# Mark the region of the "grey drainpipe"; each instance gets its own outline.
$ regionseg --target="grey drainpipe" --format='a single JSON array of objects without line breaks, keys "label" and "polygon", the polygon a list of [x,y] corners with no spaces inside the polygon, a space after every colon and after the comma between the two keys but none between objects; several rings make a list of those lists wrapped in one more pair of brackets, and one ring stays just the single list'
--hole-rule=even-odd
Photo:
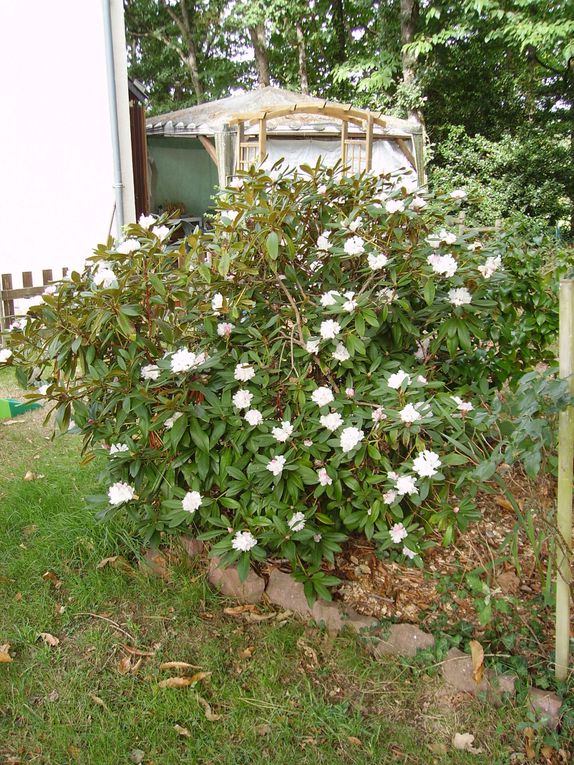
[{"label": "grey drainpipe", "polygon": [[107,76],[109,103],[111,125],[114,174],[115,208],[117,238],[121,238],[124,221],[123,198],[123,188],[121,164],[119,131],[117,105],[112,26],[112,20],[110,0],[103,0],[104,29]]}]

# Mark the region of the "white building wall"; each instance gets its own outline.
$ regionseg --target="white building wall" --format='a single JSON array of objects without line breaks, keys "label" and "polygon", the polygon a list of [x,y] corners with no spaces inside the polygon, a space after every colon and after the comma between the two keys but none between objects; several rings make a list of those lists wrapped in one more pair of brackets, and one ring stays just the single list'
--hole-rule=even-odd
[{"label": "white building wall", "polygon": [[110,227],[114,202],[112,149],[107,87],[102,5],[101,0],[28,0],[24,2],[0,2],[0,70],[2,74],[2,107],[0,121],[0,273],[14,273],[14,287],[20,287],[20,271],[34,271],[34,285],[41,284],[41,269],[52,268],[55,276],[64,266],[78,270],[97,243],[106,240]]}]

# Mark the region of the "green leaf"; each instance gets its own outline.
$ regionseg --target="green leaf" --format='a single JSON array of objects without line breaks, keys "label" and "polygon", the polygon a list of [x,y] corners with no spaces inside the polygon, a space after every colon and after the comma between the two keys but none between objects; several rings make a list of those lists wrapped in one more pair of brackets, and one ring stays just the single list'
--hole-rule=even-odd
[{"label": "green leaf", "polygon": [[270,258],[275,261],[278,257],[279,249],[279,237],[275,231],[271,231],[268,235],[266,241],[266,246],[267,252]]}]

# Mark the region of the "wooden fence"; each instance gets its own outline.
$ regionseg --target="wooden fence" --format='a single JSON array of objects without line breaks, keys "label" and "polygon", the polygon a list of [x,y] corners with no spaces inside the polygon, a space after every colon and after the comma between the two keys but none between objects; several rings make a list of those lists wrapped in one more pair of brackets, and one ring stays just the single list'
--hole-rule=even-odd
[{"label": "wooden fence", "polygon": [[[42,272],[42,285],[36,286],[33,285],[33,276],[32,272],[22,272],[21,277],[22,287],[14,288],[14,279],[12,274],[1,274],[0,279],[0,330],[5,331],[9,329],[15,317],[15,300],[31,298],[42,294],[47,286],[54,280],[52,269],[44,269]],[[67,276],[68,268],[62,268],[62,277]]]}]

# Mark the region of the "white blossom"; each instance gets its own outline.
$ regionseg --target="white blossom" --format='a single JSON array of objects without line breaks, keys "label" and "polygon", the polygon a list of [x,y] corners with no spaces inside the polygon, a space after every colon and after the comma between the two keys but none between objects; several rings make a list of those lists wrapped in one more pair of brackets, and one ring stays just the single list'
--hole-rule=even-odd
[{"label": "white blossom", "polygon": [[422,450],[413,461],[413,471],[421,477],[431,477],[435,475],[442,463],[438,454],[429,450]]},{"label": "white blossom", "polygon": [[412,476],[406,475],[402,475],[397,477],[395,484],[397,494],[402,496],[406,494],[412,495],[418,493],[418,490],[416,486],[416,479]]},{"label": "white blossom", "polygon": [[409,402],[399,413],[400,418],[406,425],[411,424],[419,420],[422,416],[418,410],[411,404]]},{"label": "white blossom", "polygon": [[127,452],[130,450],[129,449],[128,445],[120,443],[110,445],[109,454],[112,455],[123,452]]},{"label": "white blossom", "polygon": [[341,330],[340,324],[334,320],[330,319],[322,322],[320,328],[320,334],[323,339],[335,339]]},{"label": "white blossom", "polygon": [[472,300],[472,296],[468,289],[463,287],[464,288],[457,288],[449,290],[448,294],[448,298],[452,305],[456,306],[460,306],[470,304]]},{"label": "white blossom", "polygon": [[116,247],[116,251],[121,254],[129,254],[138,250],[142,247],[138,239],[134,238],[128,238]]},{"label": "white blossom", "polygon": [[166,430],[171,430],[178,419],[183,416],[183,412],[175,412],[174,414],[167,418],[163,425]]},{"label": "white blossom", "polygon": [[336,361],[342,362],[346,361],[351,357],[349,352],[343,343],[338,343],[332,356]]},{"label": "white blossom", "polygon": [[174,373],[187,372],[205,362],[206,358],[204,353],[197,354],[185,348],[182,348],[173,353],[170,362],[171,369]]},{"label": "white blossom", "polygon": [[3,348],[5,349],[0,349],[0,363],[5,363],[11,358],[13,354],[11,350],[7,348]]},{"label": "white blossom", "polygon": [[313,446],[313,441],[310,439],[305,439],[303,442],[304,446],[308,448],[312,446]]},{"label": "white blossom", "polygon": [[442,274],[448,277],[452,277],[456,273],[458,266],[456,261],[452,255],[448,254],[443,255],[434,254],[427,256],[427,262],[435,273]]},{"label": "white blossom", "polygon": [[276,477],[281,475],[284,468],[286,462],[286,458],[282,455],[279,455],[273,458],[272,458],[270,462],[266,465],[266,469],[272,473]]},{"label": "white blossom", "polygon": [[405,204],[404,200],[390,199],[385,202],[385,209],[387,213],[392,214],[398,212],[403,212],[405,208]]},{"label": "white blossom", "polygon": [[234,395],[232,399],[234,406],[239,409],[249,409],[253,398],[253,394],[249,391],[245,389],[239,389]]},{"label": "white blossom", "polygon": [[346,300],[343,304],[343,310],[350,313],[354,311],[358,307],[358,302],[354,298],[355,292],[348,291],[343,294]]},{"label": "white blossom", "polygon": [[402,550],[403,555],[409,559],[413,560],[416,556],[416,553],[409,548],[405,545]]},{"label": "white blossom", "polygon": [[343,423],[343,419],[339,412],[332,412],[327,415],[321,415],[320,420],[321,425],[327,429],[332,432],[336,431]]},{"label": "white blossom", "polygon": [[135,497],[135,489],[130,485],[124,482],[116,482],[109,487],[108,494],[110,505],[116,506],[134,499]]},{"label": "white blossom", "polygon": [[[48,387],[49,389],[49,384],[43,384],[38,387],[36,392],[40,395],[45,396],[47,395]],[[126,449],[127,451],[127,446]]]},{"label": "white blossom", "polygon": [[44,292],[43,290],[43,295],[55,295],[58,291],[58,286],[54,284],[45,287]]},{"label": "white blossom", "polygon": [[144,380],[157,380],[161,373],[160,369],[157,365],[153,364],[149,364],[142,367],[141,372],[141,378]]},{"label": "white blossom", "polygon": [[377,254],[371,253],[367,255],[368,266],[374,271],[382,269],[388,262],[388,258],[386,254],[382,253]]},{"label": "white blossom", "polygon": [[332,485],[333,481],[331,477],[328,474],[327,470],[323,467],[318,470],[317,472],[319,484],[322,486]]},{"label": "white blossom", "polygon": [[415,195],[410,203],[409,208],[416,212],[426,207],[427,203],[425,199],[417,195]]},{"label": "white blossom", "polygon": [[307,352],[315,354],[319,351],[320,341],[317,339],[309,339],[306,343],[305,348]]},{"label": "white blossom", "polygon": [[389,530],[389,534],[393,542],[397,544],[404,540],[408,535],[408,533],[405,527],[402,523],[395,523]]},{"label": "white blossom", "polygon": [[138,223],[143,229],[149,230],[152,225],[156,222],[156,217],[153,215],[146,215],[141,214]]},{"label": "white blossom", "polygon": [[477,240],[476,241],[468,245],[467,249],[474,252],[483,248],[483,245],[481,241]]},{"label": "white blossom", "polygon": [[477,267],[478,270],[482,275],[485,279],[490,279],[493,274],[501,267],[502,263],[500,256],[494,257],[488,257],[485,262]]},{"label": "white blossom", "polygon": [[364,241],[361,237],[357,236],[353,236],[346,241],[344,245],[344,252],[348,255],[361,255],[364,251]]},{"label": "white blossom", "polygon": [[259,410],[255,409],[250,409],[245,413],[244,418],[248,423],[249,425],[253,426],[257,426],[263,422],[263,415]]},{"label": "white blossom", "polygon": [[363,223],[363,220],[361,216],[358,216],[357,218],[352,221],[349,221],[346,226],[347,229],[354,233],[358,230]]},{"label": "white blossom", "polygon": [[337,301],[336,300],[337,297],[340,297],[340,293],[335,290],[330,290],[322,295],[320,299],[321,305],[324,307],[329,307],[335,305]]},{"label": "white blossom", "polygon": [[246,531],[236,533],[232,541],[232,548],[238,551],[242,552],[246,552],[253,548],[253,547],[257,545],[257,541],[255,537],[250,532]]},{"label": "white blossom", "polygon": [[313,535],[313,539],[315,543],[319,543],[322,539],[322,535],[321,533],[317,533]]},{"label": "white blossom", "polygon": [[186,493],[182,501],[183,510],[189,513],[195,512],[200,506],[202,502],[202,498],[201,494],[197,491],[192,491]]},{"label": "white blossom", "polygon": [[293,431],[293,427],[289,421],[284,421],[281,423],[281,427],[274,427],[272,430],[272,435],[277,441],[282,443],[286,442],[291,435]]},{"label": "white blossom", "polygon": [[334,400],[334,396],[332,391],[329,387],[321,386],[314,390],[311,396],[312,401],[320,407],[325,406],[332,402]]},{"label": "white blossom", "polygon": [[320,260],[314,260],[309,264],[309,268],[312,273],[314,273],[322,268],[323,264]]},{"label": "white blossom", "polygon": [[220,311],[223,306],[223,296],[219,291],[213,295],[211,302],[212,310],[217,313]]},{"label": "white blossom", "polygon": [[234,222],[240,213],[238,212],[240,211],[229,209],[231,210],[226,210],[222,211],[221,215],[222,217],[226,217],[230,222]]},{"label": "white blossom", "polygon": [[316,246],[318,250],[327,252],[332,246],[332,243],[329,238],[331,233],[330,231],[326,231],[318,237]]},{"label": "white blossom", "polygon": [[325,184],[321,184],[317,189],[317,193],[323,195],[327,192],[327,187]]},{"label": "white blossom", "polygon": [[374,423],[377,423],[388,418],[384,411],[382,407],[378,407],[372,411],[371,416]]},{"label": "white blossom", "polygon": [[450,192],[450,197],[454,199],[462,199],[466,198],[467,194],[465,190],[461,189],[457,189]]},{"label": "white blossom", "polygon": [[384,304],[390,304],[397,298],[397,293],[395,289],[389,287],[385,287],[378,291],[377,296],[380,301]]},{"label": "white blossom", "polygon": [[246,382],[252,379],[255,375],[255,371],[253,367],[245,363],[241,363],[236,365],[234,373],[234,379],[242,382]]},{"label": "white blossom", "polygon": [[419,374],[416,379],[416,381],[423,385],[426,385],[428,382],[427,378],[424,376]]},{"label": "white blossom", "polygon": [[353,450],[360,442],[364,437],[364,432],[356,427],[347,427],[341,432],[340,441],[340,445],[344,453],[347,453]]},{"label": "white blossom", "polygon": [[228,337],[231,333],[235,326],[235,325],[229,322],[220,322],[217,326],[217,332],[218,336],[223,337]]},{"label": "white blossom", "polygon": [[473,407],[472,403],[463,401],[460,397],[456,396],[451,396],[452,400],[454,400],[457,405],[458,410],[465,413],[472,411],[474,407]]},{"label": "white blossom", "polygon": [[152,233],[156,235],[159,241],[163,241],[169,236],[171,229],[167,226],[162,226],[154,226]]},{"label": "white blossom", "polygon": [[349,398],[354,398],[355,394],[355,389],[352,387],[347,387],[345,390],[345,395]]},{"label": "white blossom", "polygon": [[411,379],[410,375],[403,370],[399,369],[397,372],[390,375],[387,382],[388,387],[394,389],[399,389],[406,380],[407,387],[410,383]]},{"label": "white blossom", "polygon": [[389,490],[383,494],[383,502],[388,505],[390,505],[394,503],[396,499],[397,495],[397,492],[393,490]]},{"label": "white blossom", "polygon": [[295,533],[300,531],[304,529],[305,525],[305,515],[301,512],[296,512],[288,521],[287,523],[291,531]]},{"label": "white blossom", "polygon": [[93,283],[97,286],[106,289],[117,287],[117,280],[115,272],[107,266],[100,265],[95,271],[93,275]]}]

